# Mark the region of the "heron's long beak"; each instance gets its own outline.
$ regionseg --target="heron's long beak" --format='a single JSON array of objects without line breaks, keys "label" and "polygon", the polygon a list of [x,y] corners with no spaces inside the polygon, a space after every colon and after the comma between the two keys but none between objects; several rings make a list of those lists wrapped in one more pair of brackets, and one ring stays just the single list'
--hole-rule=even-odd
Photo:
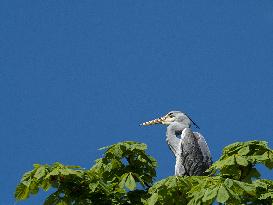
[{"label": "heron's long beak", "polygon": [[149,121],[145,122],[140,124],[140,126],[147,126],[157,124],[169,124],[170,122],[170,117],[167,115],[162,117]]}]

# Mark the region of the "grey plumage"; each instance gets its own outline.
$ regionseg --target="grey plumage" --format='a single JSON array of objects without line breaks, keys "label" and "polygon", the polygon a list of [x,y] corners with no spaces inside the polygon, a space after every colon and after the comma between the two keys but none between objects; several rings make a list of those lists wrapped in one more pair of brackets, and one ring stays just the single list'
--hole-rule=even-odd
[{"label": "grey plumage", "polygon": [[166,141],[176,158],[175,171],[175,176],[183,176],[204,175],[205,170],[209,168],[212,164],[211,155],[207,144],[204,138],[201,134],[197,132],[193,132],[190,128],[192,123],[197,126],[186,114],[179,111],[172,111],[163,117],[147,122],[140,124],[142,125],[163,124],[167,125]]}]

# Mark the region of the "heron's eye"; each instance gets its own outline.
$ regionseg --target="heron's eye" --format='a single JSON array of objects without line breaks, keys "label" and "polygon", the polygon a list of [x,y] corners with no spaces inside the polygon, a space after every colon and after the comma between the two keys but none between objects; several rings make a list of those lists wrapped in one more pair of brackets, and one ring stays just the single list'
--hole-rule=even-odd
[{"label": "heron's eye", "polygon": [[171,117],[175,117],[173,115],[173,113],[172,113],[167,114]]}]

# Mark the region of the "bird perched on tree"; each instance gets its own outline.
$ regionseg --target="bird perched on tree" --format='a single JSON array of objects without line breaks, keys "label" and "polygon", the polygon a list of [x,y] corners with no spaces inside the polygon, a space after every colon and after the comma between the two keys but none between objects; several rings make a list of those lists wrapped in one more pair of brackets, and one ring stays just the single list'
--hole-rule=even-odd
[{"label": "bird perched on tree", "polygon": [[212,162],[211,155],[207,144],[204,138],[201,134],[197,132],[193,132],[190,128],[192,124],[199,128],[197,124],[191,120],[191,118],[184,113],[179,111],[171,111],[166,115],[162,117],[140,124],[140,125],[147,126],[156,124],[160,124],[167,125],[166,139],[167,143],[172,151],[176,158],[175,171],[175,176],[183,176],[204,175],[205,170],[206,170],[211,166]]}]

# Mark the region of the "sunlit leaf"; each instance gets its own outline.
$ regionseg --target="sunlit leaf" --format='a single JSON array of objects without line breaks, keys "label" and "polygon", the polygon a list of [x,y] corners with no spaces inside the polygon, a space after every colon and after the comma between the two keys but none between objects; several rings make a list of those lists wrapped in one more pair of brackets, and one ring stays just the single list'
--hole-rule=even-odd
[{"label": "sunlit leaf", "polygon": [[95,165],[89,170],[85,170],[78,166],[66,166],[58,162],[51,165],[45,165],[35,164],[33,170],[25,173],[16,189],[15,196],[17,200],[22,200],[27,198],[31,195],[35,195],[40,189],[49,190],[51,186],[56,189],[56,192],[50,195],[44,202],[45,205],[58,205],[74,204],[81,205],[94,204],[99,205],[114,204],[118,205],[133,204],[139,205],[144,204],[158,205],[163,204],[173,205],[178,204],[199,205],[206,205],[213,204],[217,201],[225,204],[270,204],[272,201],[273,185],[273,181],[261,179],[254,181],[253,180],[261,175],[255,167],[255,163],[261,163],[271,168],[273,161],[273,154],[266,142],[260,141],[252,141],[235,143],[224,148],[222,157],[211,166],[210,170],[212,174],[209,176],[171,176],[154,184],[156,160],[145,152],[147,148],[146,144],[128,141],[105,147],[105,153],[102,158],[96,160]]},{"label": "sunlit leaf", "polygon": [[243,166],[247,166],[248,164],[248,162],[246,158],[240,156],[236,156],[236,161],[239,165]]},{"label": "sunlit leaf", "polygon": [[136,188],[136,184],[134,178],[131,173],[130,173],[127,178],[125,184],[125,185],[128,189],[132,191],[133,190]]},{"label": "sunlit leaf", "polygon": [[271,192],[270,192],[263,194],[258,198],[260,199],[273,199],[273,191]]},{"label": "sunlit leaf", "polygon": [[46,169],[45,166],[40,166],[35,173],[34,177],[38,179],[42,178],[42,176],[43,178],[46,173]]},{"label": "sunlit leaf", "polygon": [[148,201],[148,205],[155,205],[158,199],[158,193],[154,193],[148,200],[147,203]]},{"label": "sunlit leaf", "polygon": [[250,151],[249,146],[247,146],[242,148],[238,151],[239,156],[240,155],[247,155]]},{"label": "sunlit leaf", "polygon": [[202,200],[204,202],[214,199],[217,195],[218,191],[218,187],[216,187],[212,189],[206,189],[206,191]]},{"label": "sunlit leaf", "polygon": [[239,186],[246,192],[251,195],[255,195],[256,191],[256,189],[254,185],[252,184],[242,182],[238,181],[235,181],[235,183]]},{"label": "sunlit leaf", "polygon": [[218,191],[217,196],[217,201],[220,203],[224,203],[229,199],[229,195],[225,187],[223,186],[221,186]]}]

